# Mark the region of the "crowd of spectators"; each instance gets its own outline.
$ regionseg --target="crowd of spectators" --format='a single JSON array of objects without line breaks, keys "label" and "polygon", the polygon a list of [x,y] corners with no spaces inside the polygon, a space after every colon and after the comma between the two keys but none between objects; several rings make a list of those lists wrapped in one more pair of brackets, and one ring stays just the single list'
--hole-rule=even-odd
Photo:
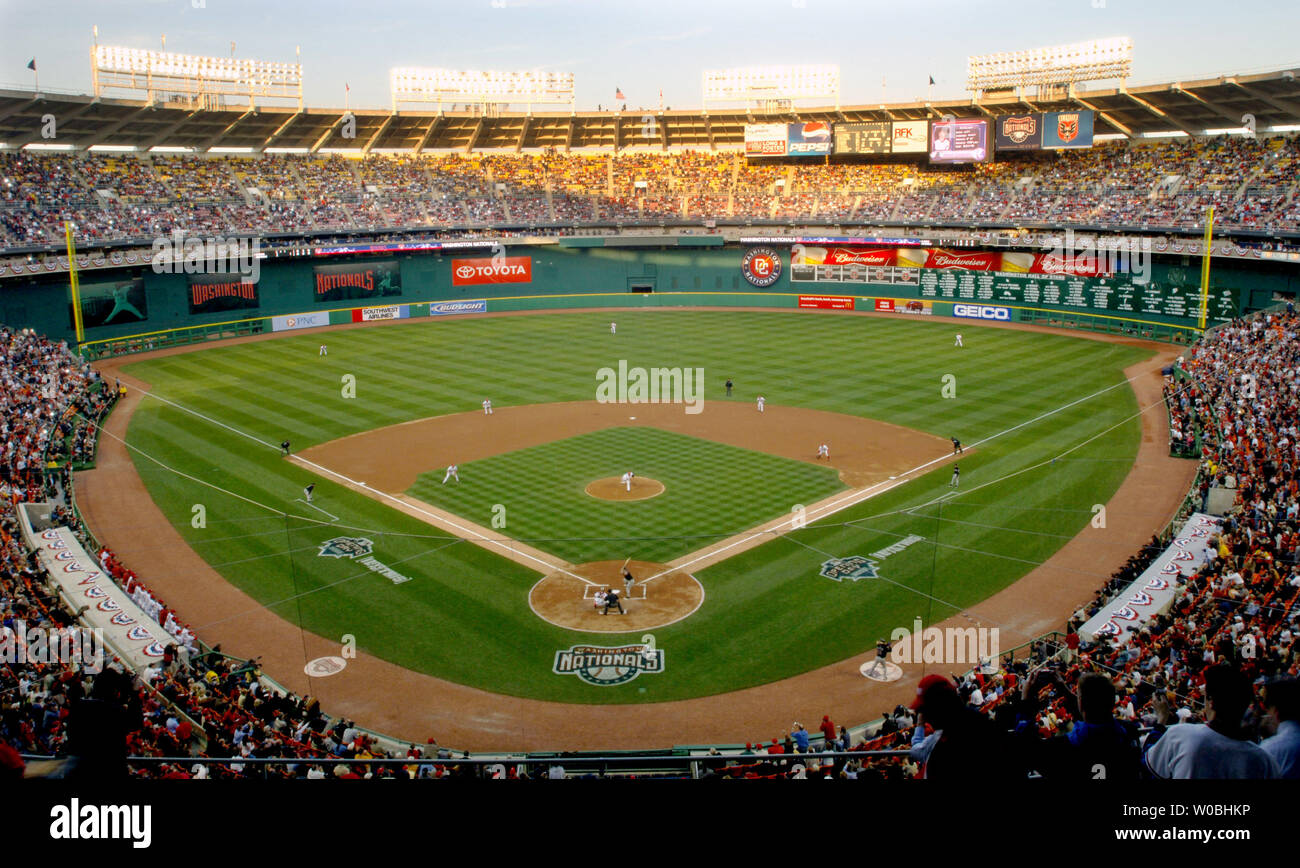
[{"label": "crowd of spectators", "polygon": [[1300,225],[1300,138],[1292,135],[1256,139],[1238,136],[1102,143],[1093,148],[1020,155],[972,166],[931,166],[922,162],[838,162],[750,160],[738,152],[626,150],[615,154],[557,152],[340,156],[291,154],[190,156],[0,152],[0,245],[15,246],[61,240],[65,220],[74,223],[76,239],[86,243],[155,236],[179,228],[196,233],[313,231],[346,228],[373,230],[387,227],[657,219],[681,217],[879,222],[983,222],[1123,225],[1198,230],[1210,205],[1216,208],[1215,224],[1226,229],[1295,231]]}]

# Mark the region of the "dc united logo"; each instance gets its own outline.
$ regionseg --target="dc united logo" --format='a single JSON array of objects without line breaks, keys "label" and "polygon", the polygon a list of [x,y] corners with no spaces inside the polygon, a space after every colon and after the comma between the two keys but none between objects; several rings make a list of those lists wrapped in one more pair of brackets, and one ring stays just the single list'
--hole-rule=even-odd
[{"label": "dc united logo", "polygon": [[779,279],[782,268],[782,263],[778,252],[771,248],[765,247],[754,247],[747,251],[742,261],[742,271],[747,281],[756,286],[764,288],[772,285]]},{"label": "dc united logo", "polygon": [[822,563],[819,575],[840,582],[846,578],[855,582],[861,579],[879,577],[878,573],[873,562],[862,556],[853,556],[846,558],[831,559]]},{"label": "dc united logo", "polygon": [[1068,143],[1076,139],[1079,133],[1079,114],[1073,113],[1071,114],[1063,114],[1058,117],[1057,135],[1063,143]]},{"label": "dc united logo", "polygon": [[654,647],[653,643],[613,647],[590,646],[580,645],[556,652],[553,668],[555,674],[572,674],[589,684],[596,686],[610,686],[630,682],[643,673],[658,673],[664,670],[664,651]]},{"label": "dc united logo", "polygon": [[374,551],[374,545],[371,540],[364,538],[337,537],[320,544],[319,556],[337,558],[354,558],[369,555]]}]

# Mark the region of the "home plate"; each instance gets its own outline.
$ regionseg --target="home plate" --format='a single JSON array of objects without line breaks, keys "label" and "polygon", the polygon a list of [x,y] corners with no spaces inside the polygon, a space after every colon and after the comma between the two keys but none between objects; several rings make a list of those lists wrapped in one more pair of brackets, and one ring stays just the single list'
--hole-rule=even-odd
[{"label": "home plate", "polygon": [[900,666],[887,661],[879,662],[874,659],[862,664],[859,669],[860,673],[865,677],[874,681],[892,682],[900,679],[903,674]]},{"label": "home plate", "polygon": [[632,416],[631,417],[630,415],[629,420],[634,420],[638,417]]}]

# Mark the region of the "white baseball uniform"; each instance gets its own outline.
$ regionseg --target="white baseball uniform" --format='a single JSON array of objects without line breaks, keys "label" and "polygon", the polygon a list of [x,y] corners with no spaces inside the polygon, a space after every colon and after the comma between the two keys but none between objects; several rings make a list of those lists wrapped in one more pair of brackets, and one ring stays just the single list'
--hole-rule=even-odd
[{"label": "white baseball uniform", "polygon": [[611,321],[610,326],[610,330],[611,334],[616,334],[616,322]]},{"label": "white baseball uniform", "polygon": [[598,590],[594,596],[594,608],[599,610],[604,607],[606,600],[606,593],[602,590]]},{"label": "white baseball uniform", "polygon": [[963,347],[962,335],[957,333],[955,343],[955,347]]},{"label": "white baseball uniform", "polygon": [[491,399],[485,399],[482,403],[485,415],[492,415],[493,411]]},{"label": "white baseball uniform", "polygon": [[327,356],[328,353],[326,345],[320,345],[318,356]]},{"label": "white baseball uniform", "polygon": [[453,478],[459,483],[458,469],[458,465],[452,464],[448,466],[442,482],[444,485],[449,479]]},{"label": "white baseball uniform", "polygon": [[632,471],[629,471],[624,473],[621,478],[622,482],[625,484],[626,490],[630,492],[631,488],[631,482],[634,475]]},{"label": "white baseball uniform", "polygon": [[819,459],[823,457],[827,458],[829,461],[829,448],[827,444],[821,444],[818,449],[818,457]]},{"label": "white baseball uniform", "polygon": [[760,413],[764,412],[765,398],[766,397],[760,396],[757,399],[757,409]]}]

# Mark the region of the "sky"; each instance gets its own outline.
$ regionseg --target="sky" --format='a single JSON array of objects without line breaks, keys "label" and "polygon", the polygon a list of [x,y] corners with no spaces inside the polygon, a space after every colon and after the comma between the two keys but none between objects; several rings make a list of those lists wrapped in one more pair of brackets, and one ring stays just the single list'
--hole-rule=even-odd
[{"label": "sky", "polygon": [[98,25],[100,43],[158,50],[164,33],[168,52],[229,57],[233,40],[237,57],[291,63],[300,45],[306,105],[338,108],[347,98],[350,108],[390,108],[388,69],[398,65],[462,69],[540,69],[574,73],[577,109],[609,108],[619,87],[631,108],[658,106],[660,89],[667,107],[699,109],[703,69],[830,62],[840,66],[842,105],[965,97],[966,56],[1055,45],[1096,38],[1127,36],[1135,41],[1131,84],[1300,67],[1300,3],[1253,0],[1039,0],[893,0],[657,0],[452,0],[344,2],[315,0],[0,0],[0,88],[33,88],[28,62],[35,57],[41,90],[89,93],[92,25]]}]

